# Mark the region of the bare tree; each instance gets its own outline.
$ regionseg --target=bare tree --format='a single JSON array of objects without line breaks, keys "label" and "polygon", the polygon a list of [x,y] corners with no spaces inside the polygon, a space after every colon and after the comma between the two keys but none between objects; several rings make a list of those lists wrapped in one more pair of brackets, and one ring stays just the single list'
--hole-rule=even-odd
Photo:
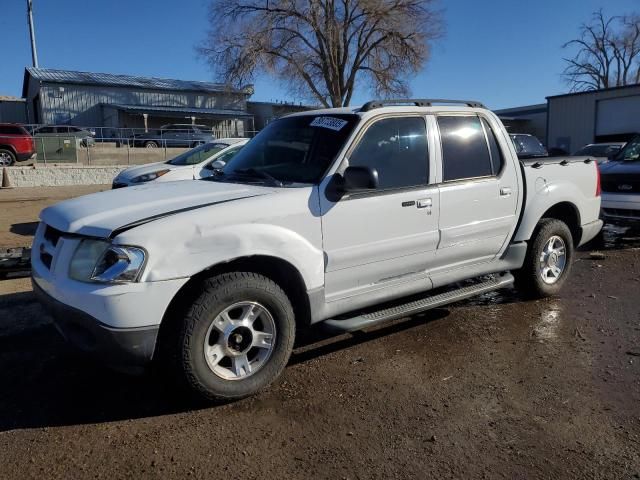
[{"label": "bare tree", "polygon": [[441,14],[432,6],[436,0],[213,0],[210,7],[210,29],[206,40],[199,50],[208,61],[221,80],[240,85],[254,79],[257,74],[266,73],[284,82],[293,93],[308,98],[314,98],[325,106],[348,106],[357,85],[365,85],[381,96],[407,94],[407,78],[421,70],[429,57],[431,42],[442,34]]},{"label": "bare tree", "polygon": [[640,83],[640,15],[636,14],[606,18],[601,10],[594,13],[590,23],[582,25],[580,29],[580,38],[567,42],[562,48],[577,47],[577,51],[573,57],[564,59],[567,65],[564,71],[564,75],[572,91],[580,91],[589,90]]}]

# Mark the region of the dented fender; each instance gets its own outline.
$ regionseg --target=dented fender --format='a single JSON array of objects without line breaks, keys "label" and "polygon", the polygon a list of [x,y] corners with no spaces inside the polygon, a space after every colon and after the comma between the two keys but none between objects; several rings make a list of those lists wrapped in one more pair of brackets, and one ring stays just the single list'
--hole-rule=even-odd
[{"label": "dented fender", "polygon": [[259,256],[269,256],[286,261],[299,271],[308,290],[322,286],[324,282],[324,256],[322,247],[321,221],[319,216],[314,214],[315,194],[308,189],[293,189],[280,194],[270,195],[268,203],[262,198],[247,198],[237,201],[187,212],[180,215],[163,218],[135,227],[116,236],[113,242],[128,245],[141,245],[149,253],[141,281],[153,282],[179,278],[189,278],[216,265],[244,257]]}]

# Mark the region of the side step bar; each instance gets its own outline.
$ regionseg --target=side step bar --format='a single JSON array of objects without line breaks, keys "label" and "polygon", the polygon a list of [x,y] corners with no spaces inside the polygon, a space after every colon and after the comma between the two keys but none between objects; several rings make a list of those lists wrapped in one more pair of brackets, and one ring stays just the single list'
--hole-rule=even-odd
[{"label": "side step bar", "polygon": [[347,332],[356,331],[380,323],[415,314],[431,309],[439,307],[485,293],[510,286],[514,283],[514,277],[509,273],[505,273],[489,280],[439,294],[426,297],[403,304],[343,319],[330,319],[323,322],[326,326]]}]

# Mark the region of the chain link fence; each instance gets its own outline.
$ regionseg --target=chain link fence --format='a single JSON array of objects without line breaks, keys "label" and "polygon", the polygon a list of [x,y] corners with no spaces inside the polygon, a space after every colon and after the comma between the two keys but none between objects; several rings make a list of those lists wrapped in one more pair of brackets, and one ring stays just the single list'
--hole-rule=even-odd
[{"label": "chain link fence", "polygon": [[[4,134],[0,129],[0,166],[38,164],[46,165],[65,164],[104,165],[132,165],[166,161],[196,146],[223,138],[237,138],[241,136],[232,130],[216,132],[209,130],[167,128],[155,129],[61,126],[37,125],[23,125],[31,136]],[[251,138],[258,132],[252,131],[244,131],[244,137]]]}]

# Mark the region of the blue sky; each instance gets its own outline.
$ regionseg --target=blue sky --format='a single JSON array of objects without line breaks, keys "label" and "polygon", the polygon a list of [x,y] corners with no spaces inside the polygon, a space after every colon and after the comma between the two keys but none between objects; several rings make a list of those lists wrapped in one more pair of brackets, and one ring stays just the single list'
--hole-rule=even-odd
[{"label": "blue sky", "polygon": [[[502,108],[544,102],[545,96],[562,93],[568,90],[560,75],[563,68],[561,45],[575,36],[581,22],[588,20],[592,12],[603,6],[606,14],[621,14],[640,9],[640,0],[448,0],[439,0],[445,14],[447,35],[435,45],[431,60],[420,74],[411,81],[414,97],[466,98],[480,100],[492,108]],[[40,67],[155,76],[195,80],[212,80],[212,71],[195,53],[195,46],[204,38],[207,27],[207,0],[127,0],[33,0]],[[31,64],[25,0],[0,0],[0,42],[3,52],[0,68],[0,94],[20,96],[24,67]],[[255,80],[255,100],[291,100],[288,93],[267,77]],[[353,104],[361,103],[369,99],[368,91],[359,91]]]}]

